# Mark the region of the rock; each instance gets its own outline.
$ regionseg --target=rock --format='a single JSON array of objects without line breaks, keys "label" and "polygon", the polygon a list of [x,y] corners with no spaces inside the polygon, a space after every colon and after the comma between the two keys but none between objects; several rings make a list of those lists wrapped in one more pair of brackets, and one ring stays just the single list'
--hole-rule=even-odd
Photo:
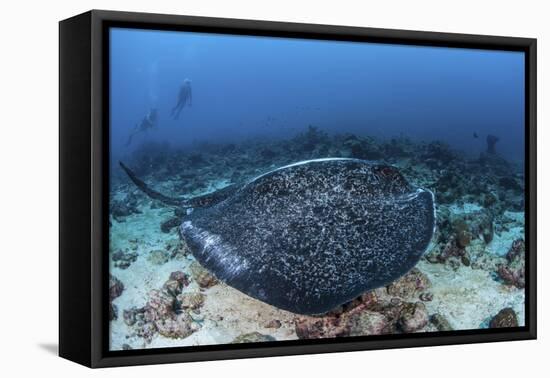
[{"label": "rock", "polygon": [[174,228],[178,227],[181,223],[181,219],[178,217],[173,217],[161,223],[161,231],[164,233],[170,233]]},{"label": "rock", "polygon": [[152,338],[157,334],[157,328],[154,322],[141,322],[137,323],[136,334],[139,337],[144,338],[146,342],[151,342]]},{"label": "rock", "polygon": [[199,292],[193,293],[183,293],[177,296],[177,301],[181,309],[189,309],[194,310],[199,308],[203,306],[205,298],[205,295]]},{"label": "rock", "polygon": [[147,258],[151,263],[156,265],[160,265],[164,264],[169,261],[170,257],[170,255],[166,250],[162,250],[158,249],[160,250],[154,250],[150,252]]},{"label": "rock", "polygon": [[456,240],[453,238],[445,244],[441,250],[440,254],[438,256],[438,261],[442,263],[446,263],[450,260],[461,261],[462,256],[464,256],[466,252],[464,248],[462,248],[458,245]]},{"label": "rock", "polygon": [[111,301],[121,295],[124,289],[124,286],[121,281],[111,274],[110,273],[109,286],[109,291],[110,299]]},{"label": "rock", "polygon": [[265,328],[275,328],[277,329],[281,327],[282,325],[280,321],[276,319],[272,319],[274,320],[271,320],[264,325]]},{"label": "rock", "polygon": [[171,273],[169,277],[169,280],[174,280],[179,281],[185,284],[186,286],[189,282],[189,278],[187,274],[181,271],[175,271]]},{"label": "rock", "polygon": [[180,271],[175,271],[177,272],[172,272],[168,280],[164,283],[163,288],[164,291],[173,297],[175,297],[181,293],[184,287],[189,286],[189,281],[188,276],[184,273]]},{"label": "rock", "polygon": [[426,275],[416,268],[412,268],[407,274],[387,286],[387,290],[388,294],[402,298],[409,298],[416,297],[422,292],[432,285]]},{"label": "rock", "polygon": [[430,143],[426,146],[424,151],[421,155],[421,159],[425,161],[429,161],[433,163],[432,166],[435,164],[434,168],[436,167],[445,166],[457,158],[456,153],[453,152],[448,144],[439,141],[435,141]]},{"label": "rock", "polygon": [[469,266],[480,256],[471,257],[470,252],[473,251],[484,250],[487,244],[492,241],[494,234],[494,218],[491,212],[485,209],[466,213],[453,214],[447,207],[438,212],[437,222],[439,231],[436,237],[437,247],[433,249],[426,255],[426,259],[432,263],[443,263],[456,270],[460,265]]},{"label": "rock", "polygon": [[344,140],[343,145],[348,148],[350,152],[349,156],[355,158],[369,160],[378,160],[384,157],[379,147],[373,140],[360,138],[354,135],[350,135]]},{"label": "rock", "polygon": [[118,317],[118,307],[112,303],[110,303],[109,312],[109,320],[116,320]]},{"label": "rock", "polygon": [[170,259],[182,259],[186,257],[190,252],[187,246],[183,240],[177,239],[171,239],[171,240],[167,242],[164,249],[170,253]]},{"label": "rock", "polygon": [[392,138],[389,142],[383,143],[383,155],[388,159],[403,158],[411,155],[410,148],[409,143],[410,145],[410,140],[403,137],[397,138]]},{"label": "rock", "polygon": [[525,288],[525,277],[523,269],[514,269],[508,266],[502,265],[498,267],[497,273],[500,279],[506,284],[514,286],[518,288]]},{"label": "rock", "polygon": [[295,331],[299,339],[309,339],[330,338],[346,336],[349,336],[351,329],[351,325],[346,322],[346,318],[342,319],[340,316],[334,315],[329,315],[320,317],[302,316],[295,317]]},{"label": "rock", "polygon": [[201,288],[208,288],[217,284],[218,282],[216,278],[196,261],[195,261],[190,265],[190,269],[192,277],[197,283]]},{"label": "rock", "polygon": [[232,344],[249,343],[264,342],[275,341],[277,340],[273,337],[269,335],[265,335],[258,332],[251,332],[253,333],[242,334],[237,337],[231,342]]},{"label": "rock", "polygon": [[114,266],[121,269],[125,269],[129,267],[132,263],[136,261],[138,257],[138,253],[133,251],[125,251],[119,249],[119,250],[115,251],[111,256],[114,263]]},{"label": "rock", "polygon": [[471,259],[471,267],[474,269],[480,269],[485,270],[491,272],[495,272],[499,266],[506,263],[505,258],[488,252],[484,242],[480,240],[477,240],[468,247],[468,252]]},{"label": "rock", "polygon": [[122,345],[122,350],[131,350],[133,349],[130,345],[125,343],[125,344]]},{"label": "rock", "polygon": [[401,311],[400,316],[398,321],[398,325],[401,330],[406,333],[411,333],[420,330],[425,327],[429,320],[427,310],[423,302],[417,302],[415,303],[408,303],[404,305]]},{"label": "rock", "polygon": [[499,277],[505,284],[514,286],[518,288],[525,288],[525,243],[523,239],[517,239],[512,244],[506,256],[506,262],[497,266],[497,273]]},{"label": "rock", "polygon": [[446,318],[442,315],[438,313],[433,315],[430,318],[430,322],[436,327],[438,331],[452,331],[453,329],[452,327]]},{"label": "rock", "polygon": [[524,260],[525,258],[525,244],[524,240],[520,238],[521,239],[516,239],[512,244],[508,252],[507,253],[506,257],[509,262],[512,262],[517,259],[521,259]]},{"label": "rock", "polygon": [[134,214],[142,214],[137,205],[137,198],[133,195],[129,194],[123,199],[117,199],[111,198],[110,205],[110,212],[113,218],[118,222],[123,222],[127,216]]},{"label": "rock", "polygon": [[134,307],[123,311],[124,322],[129,326],[134,328],[136,335],[143,338],[149,343],[157,332],[165,337],[174,338],[185,338],[200,328],[199,326],[193,319],[187,311],[187,308],[182,308],[180,300],[182,291],[189,283],[188,276],[184,273],[180,271],[175,271],[170,274],[169,278],[164,284],[161,290],[151,290],[147,302],[144,307],[138,308]]},{"label": "rock", "polygon": [[372,311],[367,310],[360,313],[353,317],[351,321],[350,331],[349,336],[379,335],[387,333],[390,331],[390,323],[387,318],[384,314]]},{"label": "rock", "polygon": [[157,329],[158,333],[166,337],[173,338],[183,338],[187,337],[197,330],[198,330],[198,327],[189,314],[185,312],[183,312],[173,317],[164,317],[159,319],[155,321],[155,325]]},{"label": "rock", "polygon": [[420,300],[425,302],[432,301],[433,299],[433,294],[429,292],[424,293],[420,294],[419,298]]},{"label": "rock", "polygon": [[[359,332],[362,326],[374,332],[375,325],[368,326],[368,320],[358,318],[363,311],[381,312],[392,306],[387,298],[387,293],[385,288],[381,288],[374,291],[368,292],[364,294],[360,297],[324,315],[314,316],[301,315],[294,318],[295,326],[295,331],[299,339],[333,338],[337,337],[350,336],[353,327],[354,332]],[[386,296],[381,300],[379,296]]]},{"label": "rock", "polygon": [[482,203],[483,207],[487,208],[491,208],[494,206],[498,204],[498,199],[496,195],[490,192],[486,193],[484,193],[482,197]]},{"label": "rock", "polygon": [[117,306],[112,303],[112,301],[121,295],[124,289],[124,286],[121,281],[111,274],[110,273],[109,284],[109,320],[116,320],[118,317],[118,310]]},{"label": "rock", "polygon": [[448,213],[445,217],[438,221],[438,225],[441,230],[440,241],[450,240],[453,239],[458,248],[463,249],[469,246],[473,239],[481,238],[487,244],[492,241],[494,234],[494,215],[486,209],[475,211],[463,214],[456,214]]},{"label": "rock", "polygon": [[436,195],[436,203],[441,204],[448,204],[458,202],[467,192],[467,183],[463,175],[460,174],[451,170],[446,170],[445,173],[438,178],[434,186]]},{"label": "rock", "polygon": [[[301,315],[295,317],[295,330],[299,339],[331,338],[349,336],[389,334],[402,332],[406,333],[420,331],[427,325],[429,320],[426,306],[421,302],[406,302],[399,297],[393,297],[387,293],[387,288],[381,288],[364,294],[357,299],[345,305],[340,309],[334,310],[326,314],[317,316],[309,316]],[[416,292],[413,285],[411,290],[399,291],[410,296]],[[418,272],[412,272],[411,277],[418,277]],[[404,280],[409,283],[414,280]]]},{"label": "rock", "polygon": [[453,231],[455,235],[456,239],[457,245],[462,248],[466,248],[470,243],[472,239],[472,235],[468,226],[465,220],[460,218],[454,221],[452,225]]},{"label": "rock", "polygon": [[144,317],[145,321],[151,322],[168,317],[171,317],[174,312],[173,304],[174,298],[168,293],[158,290],[151,290],[148,301],[143,309]]},{"label": "rock", "polygon": [[123,320],[126,325],[131,326],[135,324],[137,320],[136,316],[140,311],[138,308],[134,307],[132,308],[123,310]]},{"label": "rock", "polygon": [[510,190],[518,192],[522,192],[524,190],[523,189],[520,183],[513,177],[508,176],[506,177],[501,177],[499,180],[499,185],[505,189],[506,190]]},{"label": "rock", "polygon": [[505,176],[510,174],[513,170],[509,162],[502,157],[496,154],[484,153],[480,154],[478,162],[485,174],[489,174],[495,176]]},{"label": "rock", "polygon": [[518,321],[516,313],[513,309],[508,307],[503,309],[496,315],[492,318],[489,324],[489,328],[499,328],[514,327],[518,327]]}]

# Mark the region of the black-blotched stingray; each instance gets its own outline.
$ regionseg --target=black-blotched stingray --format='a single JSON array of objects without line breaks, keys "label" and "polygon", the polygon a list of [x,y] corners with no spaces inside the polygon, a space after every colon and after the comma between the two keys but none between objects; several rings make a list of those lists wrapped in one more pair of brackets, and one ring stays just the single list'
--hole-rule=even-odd
[{"label": "black-blotched stingray", "polygon": [[395,167],[357,159],[339,158],[326,158],[295,163],[268,172],[240,185],[234,184],[214,193],[186,200],[165,196],[151,189],[121,163],[122,167],[136,185],[151,197],[169,204],[193,209],[182,219],[180,232],[194,257],[218,279],[250,296],[282,309],[301,314],[317,314],[324,313],[359,296],[366,291],[389,284],[409,271],[418,261],[426,249],[434,233],[435,215],[434,196],[429,190],[412,187]]}]

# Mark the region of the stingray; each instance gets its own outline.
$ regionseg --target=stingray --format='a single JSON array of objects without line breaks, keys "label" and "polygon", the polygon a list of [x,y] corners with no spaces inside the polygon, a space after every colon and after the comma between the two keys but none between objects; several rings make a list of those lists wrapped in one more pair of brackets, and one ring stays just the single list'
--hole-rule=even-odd
[{"label": "stingray", "polygon": [[322,314],[356,298],[366,291],[387,285],[408,272],[417,263],[427,247],[434,233],[435,217],[434,195],[429,190],[413,187],[395,167],[357,159],[339,158],[328,158],[299,162],[270,171],[242,184],[234,184],[213,193],[189,199],[169,197],[151,189],[129,169],[120,163],[133,182],[148,195],[169,205],[185,207],[188,212],[181,220],[180,233],[195,258],[219,280],[254,298],[284,310],[300,314]]}]

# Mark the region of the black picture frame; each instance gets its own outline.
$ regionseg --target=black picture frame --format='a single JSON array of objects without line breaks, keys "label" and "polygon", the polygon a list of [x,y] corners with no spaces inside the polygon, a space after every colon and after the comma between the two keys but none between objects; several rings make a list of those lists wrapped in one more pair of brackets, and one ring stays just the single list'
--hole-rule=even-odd
[{"label": "black picture frame", "polygon": [[[536,39],[335,26],[122,12],[93,10],[60,22],[59,82],[60,168],[59,281],[59,356],[90,367],[100,367],[287,355],[488,342],[536,339]],[[526,323],[524,327],[394,335],[356,337],[332,339],[284,341],[262,343],[120,351],[108,351],[108,204],[109,152],[108,29],[113,26],[150,29],[195,31],[263,36],[273,36],[336,40],[519,51],[525,52],[525,137],[526,285]]]}]

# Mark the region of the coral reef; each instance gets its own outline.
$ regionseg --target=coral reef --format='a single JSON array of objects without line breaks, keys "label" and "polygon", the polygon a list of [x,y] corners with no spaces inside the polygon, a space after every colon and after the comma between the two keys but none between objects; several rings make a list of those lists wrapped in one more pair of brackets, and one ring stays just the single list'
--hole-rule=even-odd
[{"label": "coral reef", "polygon": [[265,328],[280,328],[282,325],[281,321],[277,320],[278,319],[274,319],[272,320],[271,320],[264,325]]},{"label": "coral reef", "polygon": [[112,216],[115,220],[119,222],[123,222],[127,216],[134,214],[141,214],[141,211],[138,207],[138,203],[137,198],[132,192],[122,199],[111,198],[110,205],[110,212]]},{"label": "coral reef", "polygon": [[190,265],[190,270],[193,280],[196,281],[199,286],[204,289],[216,285],[218,282],[216,278],[196,261],[195,261]]},{"label": "coral reef", "polygon": [[409,273],[386,287],[365,293],[360,297],[336,310],[324,315],[316,316],[297,316],[295,320],[295,330],[298,338],[326,338],[363,335],[377,335],[390,333],[411,332],[419,332],[428,324],[429,318],[426,307],[423,302],[416,300],[425,293],[431,284],[427,277],[418,270],[413,268]]},{"label": "coral reef", "polygon": [[485,246],[493,240],[494,234],[494,217],[491,212],[483,209],[479,210],[475,210],[467,213],[453,213],[448,209],[444,209],[438,213],[438,233],[436,239],[436,247],[431,250],[426,256],[427,260],[433,263],[443,263],[455,268],[462,264],[469,267],[473,256],[470,256],[475,248],[468,248],[479,240]]},{"label": "coral reef", "polygon": [[406,298],[418,297],[422,294],[427,294],[423,292],[428,289],[431,285],[431,283],[427,277],[421,271],[416,268],[414,268],[402,277],[394,282],[387,286],[387,290],[388,294],[395,297]]},{"label": "coral reef", "polygon": [[189,255],[189,250],[187,246],[183,240],[178,237],[177,239],[171,239],[165,243],[164,248],[169,254],[169,258],[172,259],[182,260]]},{"label": "coral reef", "polygon": [[176,299],[178,307],[185,310],[190,309],[188,310],[193,310],[198,313],[200,308],[204,303],[205,295],[199,292],[194,293],[184,293],[177,295]]},{"label": "coral reef", "polygon": [[114,299],[118,298],[122,293],[124,289],[123,283],[117,278],[110,273],[109,282],[109,316],[110,320],[116,320],[118,317],[118,310],[117,306],[112,303]]},{"label": "coral reef", "polygon": [[438,313],[436,313],[431,316],[429,320],[435,326],[438,331],[450,331],[454,329],[452,327],[446,318],[442,315]]},{"label": "coral reef", "polygon": [[[255,306],[253,300],[242,295],[231,303],[242,303],[237,316],[220,313],[216,304],[224,301],[228,292],[218,280],[189,255],[189,250],[178,234],[180,224],[188,209],[167,209],[161,202],[148,199],[132,186],[118,169],[112,169],[110,203],[110,224],[118,239],[110,247],[111,271],[118,277],[110,276],[110,314],[114,349],[206,344],[214,342],[254,342],[279,340],[457,330],[484,327],[510,327],[524,324],[524,313],[520,304],[525,284],[524,200],[525,180],[522,164],[507,160],[499,154],[498,139],[481,141],[480,155],[463,153],[440,141],[421,142],[402,135],[385,140],[358,134],[329,134],[313,124],[289,139],[252,139],[236,143],[195,143],[189,147],[175,148],[165,143],[147,142],[123,159],[149,184],[162,193],[180,195],[190,198],[218,190],[232,183],[241,183],[269,170],[298,161],[324,157],[353,157],[396,165],[410,182],[433,191],[437,205],[436,233],[424,259],[404,277],[383,287],[367,293],[333,311],[317,316],[296,316],[271,308]],[[460,304],[446,303],[447,298],[464,298]],[[253,327],[243,321],[244,317],[258,323]],[[466,280],[480,280],[471,285],[463,285]],[[142,278],[144,270],[155,272]],[[167,281],[162,279],[175,272]]]},{"label": "coral reef", "polygon": [[267,342],[271,341],[275,341],[277,340],[273,337],[269,335],[262,334],[258,332],[251,332],[253,333],[249,333],[240,335],[234,339],[231,343],[233,344],[248,343]]},{"label": "coral reef", "polygon": [[184,273],[180,271],[172,272],[169,278],[164,284],[161,290],[152,290],[149,294],[147,303],[141,308],[134,307],[123,311],[123,318],[126,325],[133,327],[135,334],[149,342],[157,333],[165,337],[179,339],[187,337],[200,328],[200,325],[194,321],[188,310],[191,308],[182,306],[181,296],[183,289],[189,285],[188,276]]},{"label": "coral reef", "polygon": [[114,262],[114,266],[121,269],[125,269],[129,267],[132,263],[136,261],[138,257],[138,253],[134,251],[122,250],[120,249],[111,254],[111,258]]},{"label": "coral reef", "polygon": [[401,331],[405,333],[409,333],[414,332],[421,329],[425,327],[429,320],[428,312],[424,303],[420,302],[414,303],[405,303],[402,308],[400,312],[398,322],[398,326]]},{"label": "coral reef", "polygon": [[169,219],[161,223],[161,231],[165,233],[169,233],[170,232],[181,224],[181,218],[176,216]]},{"label": "coral reef", "polygon": [[498,275],[506,284],[514,286],[518,288],[525,288],[525,243],[523,239],[517,239],[512,244],[506,256],[506,263],[498,266],[497,271]]},{"label": "coral reef", "polygon": [[508,307],[503,309],[496,315],[490,320],[489,327],[493,328],[518,327],[518,322],[517,315],[513,309]]}]

